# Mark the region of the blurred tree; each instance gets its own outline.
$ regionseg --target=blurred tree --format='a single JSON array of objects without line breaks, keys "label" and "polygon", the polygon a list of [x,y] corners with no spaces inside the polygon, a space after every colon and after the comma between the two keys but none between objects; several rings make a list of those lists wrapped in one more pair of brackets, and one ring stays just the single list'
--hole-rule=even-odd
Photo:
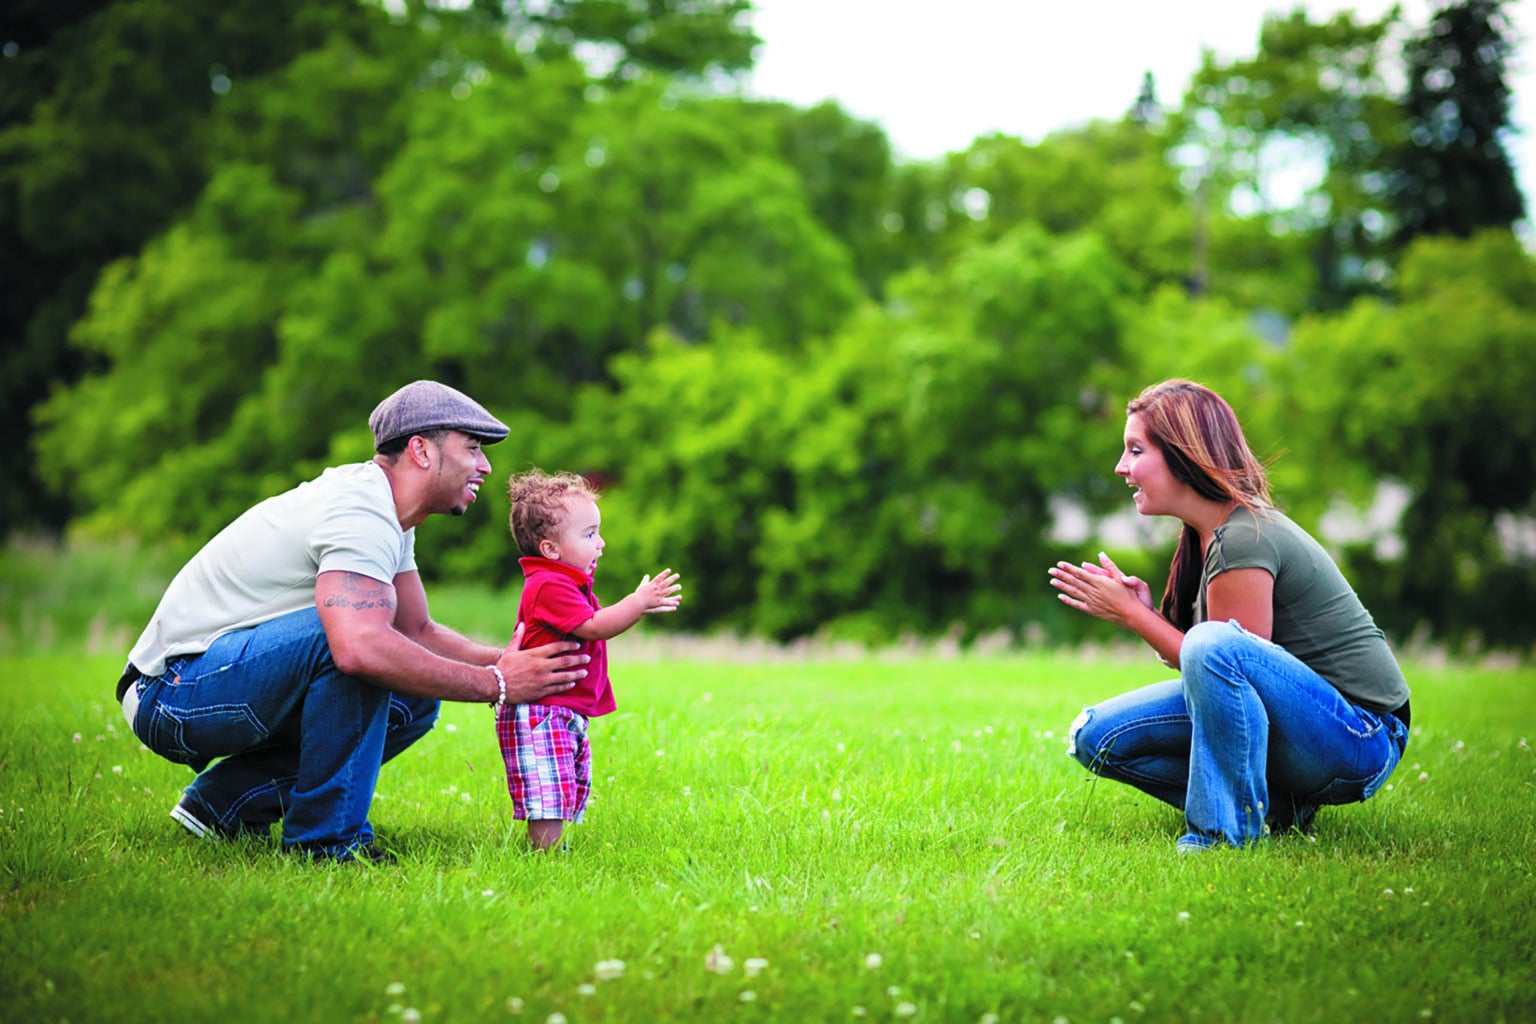
[{"label": "blurred tree", "polygon": [[[1382,294],[1389,287],[1393,261],[1391,204],[1387,186],[1391,145],[1400,133],[1402,111],[1383,74],[1385,40],[1400,17],[1395,9],[1379,21],[1359,23],[1351,13],[1341,13],[1325,23],[1313,23],[1303,10],[1265,18],[1257,55],[1224,63],[1207,53],[1174,126],[1183,141],[1176,154],[1188,171],[1190,188],[1202,190],[1211,209],[1257,219],[1267,232],[1304,238],[1310,251],[1315,281],[1306,305],[1320,309],[1339,308],[1360,294]],[[1325,168],[1321,182],[1294,202],[1280,189],[1315,161]],[[1213,246],[1210,275],[1217,279],[1227,271]]]},{"label": "blurred tree", "polygon": [[743,19],[751,8],[750,0],[475,0],[474,7],[494,20],[505,19],[512,34],[543,58],[575,56],[585,62],[595,78],[616,82],[639,78],[651,71],[692,78],[749,70],[759,39]]},{"label": "blurred tree", "polygon": [[591,106],[546,179],[557,211],[553,230],[542,241],[551,266],[564,259],[598,268],[607,291],[616,299],[614,330],[599,357],[636,346],[658,326],[690,340],[704,339],[716,323],[754,326],[770,345],[794,345],[837,326],[861,295],[848,252],[812,214],[799,179],[781,158],[772,126],[752,114],[751,105],[732,99],[675,99],[659,84],[637,84],[609,102]]},{"label": "blurred tree", "polygon": [[[59,393],[43,410],[41,439],[100,435],[97,446],[50,461],[50,483],[71,483],[98,523],[144,530],[208,531],[240,505],[317,469],[378,397],[415,376],[432,376],[483,395],[493,408],[530,408],[555,421],[568,417],[576,384],[607,381],[612,356],[639,347],[655,328],[697,343],[724,325],[744,325],[775,347],[792,349],[836,327],[861,294],[846,252],[810,212],[797,178],[776,156],[777,139],[764,120],[742,116],[742,100],[675,97],[664,83],[639,82],[593,97],[582,68],[570,61],[528,65],[484,35],[457,33],[446,24],[376,54],[341,41],[306,55],[219,119],[230,148],[246,158],[222,167],[188,220],[113,271],[78,330],[79,341],[110,367]],[[129,421],[108,432],[112,409],[133,408]],[[112,465],[80,487],[79,472],[102,461]],[[179,359],[209,360],[216,362],[176,376]]]},{"label": "blurred tree", "polygon": [[1025,225],[993,243],[978,243],[940,273],[916,270],[893,283],[890,310],[866,312],[815,351],[780,407],[793,442],[785,454],[794,480],[791,493],[764,514],[763,541],[753,556],[758,579],[754,624],[770,634],[792,637],[832,623],[886,639],[904,629],[930,634],[954,626],[968,633],[1021,626],[1051,602],[1035,581],[1049,557],[1051,496],[1098,485],[1103,468],[1086,464],[1080,452],[1096,438],[1111,446],[1121,427],[1105,414],[1099,386],[1122,354],[1122,318],[1133,280],[1102,242],[1091,235],[1055,240],[1035,225]]},{"label": "blurred tree", "polygon": [[[192,0],[174,5],[151,0],[61,3],[15,0],[0,10],[0,275],[0,423],[13,438],[30,436],[32,408],[51,386],[99,365],[66,344],[70,325],[81,313],[102,266],[140,247],[186,209],[209,174],[211,153],[204,131],[208,115],[221,95],[246,89],[261,76],[333,34],[359,33],[381,13],[362,4],[296,0]],[[0,536],[19,527],[59,526],[71,507],[67,493],[46,494],[38,484],[33,453],[21,444],[7,446],[0,469],[11,483],[0,500]]]},{"label": "blurred tree", "polygon": [[866,293],[881,297],[887,279],[909,265],[910,255],[900,243],[900,220],[892,216],[896,173],[889,141],[880,126],[853,118],[833,102],[825,102],[805,110],[774,102],[743,109],[744,114],[767,117],[776,127],[780,156],[796,171],[813,215],[848,249]]},{"label": "blurred tree", "polygon": [[[39,446],[61,437],[90,437],[92,446],[71,446],[79,454],[40,463],[47,482],[60,491],[68,487],[80,512],[95,511],[99,522],[133,532],[209,532],[254,498],[300,478],[326,452],[331,432],[378,400],[377,369],[370,375],[338,361],[338,339],[311,310],[315,290],[341,273],[325,264],[331,254],[354,271],[346,312],[356,325],[396,319],[395,294],[373,292],[356,257],[376,231],[375,178],[397,149],[411,111],[424,95],[450,92],[457,79],[430,75],[443,50],[462,52],[460,43],[380,19],[360,41],[340,34],[279,71],[230,95],[201,135],[229,153],[184,220],[105,272],[73,339],[97,369],[62,387],[37,411]],[[395,334],[399,347],[414,346],[416,338]]]},{"label": "blurred tree", "polygon": [[[1114,452],[1122,425],[1123,395],[1121,338],[1132,277],[1092,235],[1056,240],[1030,224],[994,243],[978,244],[942,274],[917,269],[893,283],[890,308],[867,305],[832,333],[792,348],[762,340],[755,328],[718,326],[707,341],[691,344],[659,330],[646,347],[614,358],[614,384],[580,388],[570,422],[524,422],[497,457],[511,470],[530,463],[589,472],[605,485],[605,576],[625,581],[666,564],[683,571],[691,596],[680,624],[688,628],[738,628],[786,638],[822,631],[885,641],[901,631],[1017,629],[1054,609],[1051,593],[1036,577],[1050,558],[1051,495],[1118,489],[1111,472],[1081,455],[1085,449]],[[484,522],[464,550],[464,563],[514,578],[503,522]]]},{"label": "blurred tree", "polygon": [[[7,282],[0,311],[0,422],[29,437],[34,404],[48,389],[104,369],[107,349],[96,343],[72,349],[66,340],[104,266],[139,249],[184,214],[215,171],[231,161],[266,165],[276,187],[298,190],[293,227],[311,254],[355,244],[365,229],[376,177],[405,139],[411,97],[423,91],[456,95],[493,71],[513,74],[530,60],[556,67],[578,54],[595,66],[611,59],[613,80],[626,81],[653,67],[696,77],[748,67],[755,38],[742,22],[745,0],[476,4],[461,12],[411,0],[389,16],[379,4],[301,0],[164,3],[157,0],[54,4],[17,0],[0,15],[0,274]],[[23,525],[59,526],[72,507],[65,491],[40,488],[28,446],[17,445],[3,458],[12,486],[0,502],[0,535]],[[310,52],[321,54],[285,74],[275,88],[262,88],[262,78]]]},{"label": "blurred tree", "polygon": [[1511,130],[1509,122],[1511,94],[1504,71],[1511,51],[1510,28],[1502,0],[1466,0],[1446,6],[1434,15],[1426,32],[1410,40],[1404,49],[1408,71],[1406,140],[1397,150],[1392,184],[1399,245],[1421,235],[1449,234],[1464,238],[1487,226],[1508,228],[1525,215],[1525,206],[1504,146],[1504,135]]},{"label": "blurred tree", "polygon": [[1379,600],[1383,625],[1403,635],[1422,625],[1444,640],[1481,638],[1503,644],[1529,644],[1529,609],[1536,598],[1536,554],[1507,539],[1536,526],[1536,358],[1536,263],[1506,231],[1490,230],[1468,240],[1421,238],[1403,259],[1397,306],[1365,300],[1341,316],[1307,322],[1296,331],[1287,392],[1298,439],[1304,435],[1312,485],[1331,495],[1352,487],[1355,500],[1369,499],[1382,479],[1401,483],[1411,496],[1400,527],[1404,549],[1398,558],[1361,549],[1352,553],[1366,597]]},{"label": "blurred tree", "polygon": [[915,251],[912,259],[937,270],[978,241],[995,241],[1024,224],[1036,224],[1058,237],[1091,230],[1099,234],[1118,251],[1146,288],[1188,277],[1191,217],[1174,168],[1167,161],[1166,139],[1128,118],[1118,123],[1097,122],[1080,129],[1052,134],[1034,146],[1004,134],[979,138],[967,151],[907,170],[898,186],[895,211]]}]

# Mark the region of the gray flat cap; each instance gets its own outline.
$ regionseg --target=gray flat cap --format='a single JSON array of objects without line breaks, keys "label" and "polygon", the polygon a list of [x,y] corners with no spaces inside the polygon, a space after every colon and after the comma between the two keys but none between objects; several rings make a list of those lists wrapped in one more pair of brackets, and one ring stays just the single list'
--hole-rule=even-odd
[{"label": "gray flat cap", "polygon": [[509,428],[478,403],[457,390],[435,381],[418,380],[399,389],[378,404],[370,416],[369,425],[374,435],[376,451],[395,439],[439,429],[453,429],[480,439],[484,443],[498,443],[508,435]]}]

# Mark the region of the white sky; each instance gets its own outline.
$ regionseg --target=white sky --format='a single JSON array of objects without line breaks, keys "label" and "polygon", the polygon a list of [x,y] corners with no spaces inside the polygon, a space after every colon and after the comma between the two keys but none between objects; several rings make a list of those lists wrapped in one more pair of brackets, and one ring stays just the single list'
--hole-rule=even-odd
[{"label": "white sky", "polygon": [[[901,158],[926,159],[967,147],[979,135],[1000,131],[1035,143],[1051,131],[1096,119],[1119,119],[1133,104],[1147,70],[1154,74],[1157,99],[1167,109],[1177,108],[1206,48],[1227,60],[1255,54],[1264,13],[1301,6],[1316,20],[1348,9],[1361,21],[1382,16],[1391,0],[1275,0],[954,0],[922,4],[897,0],[753,0],[752,26],[762,40],[746,92],[806,107],[833,98],[851,115],[881,124]],[[1512,119],[1519,132],[1507,145],[1531,214],[1536,203],[1536,1],[1516,0],[1505,7],[1515,31],[1515,48],[1507,69],[1513,93]],[[1433,0],[1400,0],[1409,24],[1419,30],[1442,4]]]}]

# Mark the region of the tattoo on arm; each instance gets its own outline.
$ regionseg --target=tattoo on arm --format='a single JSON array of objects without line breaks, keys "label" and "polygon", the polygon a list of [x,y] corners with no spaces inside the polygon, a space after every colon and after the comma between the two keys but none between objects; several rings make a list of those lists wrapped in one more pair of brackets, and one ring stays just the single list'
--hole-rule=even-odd
[{"label": "tattoo on arm", "polygon": [[343,607],[357,609],[388,608],[392,613],[396,607],[396,598],[393,586],[356,573],[345,573],[341,582],[341,591],[327,596],[324,601],[325,607]]}]

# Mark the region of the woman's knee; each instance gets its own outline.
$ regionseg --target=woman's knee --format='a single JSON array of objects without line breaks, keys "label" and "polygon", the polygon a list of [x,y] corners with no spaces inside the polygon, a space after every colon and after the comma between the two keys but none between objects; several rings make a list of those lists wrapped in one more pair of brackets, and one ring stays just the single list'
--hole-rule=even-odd
[{"label": "woman's knee", "polygon": [[1186,669],[1192,664],[1206,664],[1212,656],[1220,653],[1234,644],[1242,642],[1245,636],[1241,628],[1235,622],[1221,621],[1205,621],[1192,626],[1185,634],[1180,650],[1180,665]]},{"label": "woman's knee", "polygon": [[1091,771],[1102,762],[1101,749],[1102,729],[1094,706],[1084,708],[1069,726],[1067,754]]}]

